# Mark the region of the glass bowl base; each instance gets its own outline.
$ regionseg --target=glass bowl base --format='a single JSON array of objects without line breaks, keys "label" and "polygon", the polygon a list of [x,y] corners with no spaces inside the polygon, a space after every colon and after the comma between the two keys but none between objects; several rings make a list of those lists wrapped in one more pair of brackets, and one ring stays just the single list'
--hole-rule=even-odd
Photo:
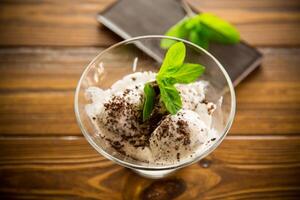
[{"label": "glass bowl base", "polygon": [[170,175],[176,171],[176,169],[166,170],[146,170],[132,169],[134,172],[141,176],[146,178],[157,179],[164,178]]}]

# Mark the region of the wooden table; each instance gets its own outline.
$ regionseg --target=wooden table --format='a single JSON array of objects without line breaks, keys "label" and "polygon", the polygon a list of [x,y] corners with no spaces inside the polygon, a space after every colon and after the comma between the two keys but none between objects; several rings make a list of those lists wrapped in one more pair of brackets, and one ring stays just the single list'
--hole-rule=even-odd
[{"label": "wooden table", "polygon": [[264,55],[263,65],[236,88],[237,98],[237,115],[233,126],[227,138],[216,151],[200,162],[184,169],[168,179],[153,181],[142,178],[102,157],[89,145],[83,137],[75,121],[73,106],[74,89],[82,71],[92,58],[105,48],[122,40],[97,23],[95,18],[96,13],[109,5],[113,1],[107,0],[33,0],[29,1],[13,0],[0,2],[0,184],[0,199],[140,199],[209,199],[300,199],[300,35],[300,0],[229,0],[217,1],[205,0],[191,1],[195,6],[205,11],[211,11],[235,24],[245,40],[259,48]]}]

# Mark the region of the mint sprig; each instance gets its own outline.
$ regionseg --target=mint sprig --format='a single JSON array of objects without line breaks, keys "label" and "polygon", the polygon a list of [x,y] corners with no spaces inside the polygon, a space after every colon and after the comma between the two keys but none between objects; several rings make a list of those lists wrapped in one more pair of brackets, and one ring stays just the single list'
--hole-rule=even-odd
[{"label": "mint sprig", "polygon": [[[235,44],[240,41],[240,37],[239,33],[235,27],[226,21],[210,13],[202,13],[193,17],[186,18],[181,21],[170,28],[165,34],[166,35],[190,40],[192,42],[206,49],[208,48],[210,42],[215,42],[225,44]],[[177,41],[169,39],[163,39],[161,42],[161,48],[168,48]]]},{"label": "mint sprig", "polygon": [[[205,67],[199,64],[183,63],[186,55],[186,50],[185,45],[181,42],[177,42],[170,47],[167,52],[165,56],[164,60],[158,73],[156,77],[156,82],[158,86],[159,90],[159,98],[165,107],[168,112],[172,114],[176,114],[182,107],[181,97],[179,92],[173,84],[182,83],[187,84],[196,81],[198,77],[204,73]],[[143,121],[149,119],[153,109],[154,109],[155,95],[157,95],[154,90],[148,82],[144,88],[144,98],[143,117]]]}]

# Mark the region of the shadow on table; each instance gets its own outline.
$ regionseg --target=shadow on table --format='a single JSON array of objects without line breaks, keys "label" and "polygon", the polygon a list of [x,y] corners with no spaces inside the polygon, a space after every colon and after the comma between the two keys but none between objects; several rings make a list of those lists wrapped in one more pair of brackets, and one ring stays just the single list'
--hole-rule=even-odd
[{"label": "shadow on table", "polygon": [[218,184],[221,180],[220,176],[211,169],[212,160],[204,159],[198,163],[182,169],[176,172],[169,177],[162,179],[153,180],[146,178],[140,176],[134,173],[130,170],[126,169],[126,173],[128,173],[128,176],[123,187],[123,192],[122,192],[124,200],[162,200],[183,199],[199,199],[202,193],[212,188]]}]

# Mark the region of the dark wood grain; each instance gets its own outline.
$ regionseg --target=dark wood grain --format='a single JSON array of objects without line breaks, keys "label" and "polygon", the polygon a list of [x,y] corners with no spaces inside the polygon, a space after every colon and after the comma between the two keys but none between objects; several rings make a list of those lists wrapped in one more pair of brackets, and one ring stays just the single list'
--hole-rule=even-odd
[{"label": "dark wood grain", "polygon": [[104,29],[96,20],[96,14],[110,5],[115,1],[113,0],[88,0],[62,1],[58,0],[48,1],[21,1],[16,0],[12,1],[1,1],[0,6],[0,45],[45,45],[62,46],[66,45],[70,46],[109,45],[119,40],[111,36],[111,32],[107,29]]},{"label": "dark wood grain", "polygon": [[[25,1],[15,0],[13,1],[1,1],[0,10],[0,41],[0,45],[37,45],[68,46],[109,45],[120,40],[118,37],[112,35],[110,31],[97,24],[95,17],[98,12],[104,9],[111,4],[114,0],[90,0],[62,1],[58,0],[50,1]],[[283,46],[292,46],[300,44],[300,29],[298,25],[300,21],[298,0],[267,0],[259,1],[245,0],[241,1],[227,0],[223,0],[222,2],[206,0],[202,1],[190,0],[200,10],[213,12],[234,23],[240,31],[243,38],[251,44],[267,46],[270,45]]]},{"label": "dark wood grain", "polygon": [[[0,199],[99,199],[103,200],[170,199],[175,198],[180,200],[207,199],[270,199],[274,200],[291,199],[298,200],[300,195],[300,84],[300,29],[299,0],[245,0],[241,1],[231,0],[214,1],[208,0],[189,0],[196,9],[213,12],[238,26],[243,38],[253,45],[260,46],[260,50],[264,55],[263,65],[236,88],[237,100],[237,116],[227,139],[213,153],[200,162],[183,169],[169,178],[155,181],[139,177],[129,170],[115,164],[99,155],[84,139],[75,121],[73,109],[74,90],[81,72],[91,59],[109,45],[119,41],[119,38],[95,21],[96,13],[110,5],[115,0],[53,0],[32,0],[28,1],[12,0],[2,0],[0,4]],[[116,66],[125,61],[114,56]]]},{"label": "dark wood grain", "polygon": [[300,17],[299,13],[300,9],[300,4],[299,0],[290,0],[286,1],[276,0],[266,0],[258,1],[246,0],[242,1],[228,0],[223,0],[222,2],[206,0],[196,1],[198,0],[188,0],[191,6],[204,12],[211,12],[237,25],[237,26],[241,33],[242,38],[254,45],[260,45],[267,46],[274,45],[278,46],[290,44],[291,45],[299,45],[300,37],[300,27],[297,25],[300,21]]},{"label": "dark wood grain", "polygon": [[[2,148],[0,166],[0,188],[2,198],[14,198],[49,199],[53,197],[60,199],[138,199],[143,196],[144,191],[151,195],[155,191],[156,185],[160,185],[160,194],[164,193],[164,187],[160,183],[169,183],[164,180],[154,181],[142,178],[102,157],[90,147],[83,138],[73,137],[59,138],[46,138],[42,139],[32,138],[21,138],[17,139],[5,138],[0,139],[0,144]],[[180,171],[173,176],[167,179],[175,188],[178,183],[186,187],[177,199],[281,199],[285,197],[295,200],[300,193],[300,152],[296,149],[300,149],[300,137],[277,137],[272,139],[261,137],[228,137],[216,151],[204,160]]]},{"label": "dark wood grain", "polygon": [[[103,48],[79,48],[75,49],[65,48],[40,48],[36,49],[28,48],[10,48],[0,51],[0,99],[0,135],[81,135],[80,131],[75,121],[73,106],[74,91],[81,72],[88,63]],[[299,78],[300,70],[299,66],[300,60],[300,49],[275,49],[263,48],[261,50],[265,56],[262,66],[236,88],[237,96],[237,114],[232,128],[230,134],[249,134],[253,135],[258,134],[298,134],[300,131],[299,120],[300,122],[300,82]],[[120,58],[115,57],[116,65],[125,61]],[[123,73],[119,71],[115,73]]]},{"label": "dark wood grain", "polygon": [[[85,47],[87,48],[4,48],[0,49],[0,89],[5,91],[10,90],[40,90],[44,89],[61,90],[71,90],[75,89],[78,80],[83,70],[93,58],[103,50],[103,48]],[[300,55],[300,48],[294,48],[290,49],[284,48],[278,48],[274,49],[270,48],[262,48],[258,49],[264,54],[264,59],[261,68],[257,70],[254,74],[247,78],[237,89],[250,86],[250,85],[259,84],[263,87],[265,82],[283,84],[292,82],[296,84],[299,80],[299,76],[300,70],[298,66],[300,62],[299,53]],[[115,65],[119,65],[125,60],[121,60],[122,56],[115,55],[112,59],[113,62],[115,59]],[[267,96],[262,96],[263,98]]]}]

